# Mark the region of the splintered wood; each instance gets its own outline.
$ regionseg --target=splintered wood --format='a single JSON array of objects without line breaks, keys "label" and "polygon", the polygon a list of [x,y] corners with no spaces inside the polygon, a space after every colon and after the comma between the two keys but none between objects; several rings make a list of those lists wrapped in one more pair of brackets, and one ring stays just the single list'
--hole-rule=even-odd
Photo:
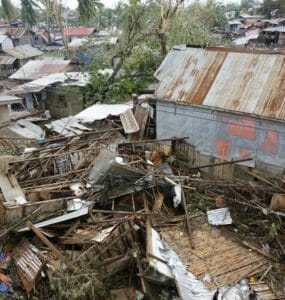
[{"label": "splintered wood", "polygon": [[[221,230],[204,225],[199,228],[192,231],[192,242],[195,249],[190,249],[188,236],[186,233],[182,233],[178,230],[169,228],[161,230],[161,234],[164,239],[174,251],[176,251],[189,271],[193,273],[197,278],[203,279],[207,273],[211,281],[203,281],[210,288],[216,288],[225,285],[235,283],[241,279],[251,276],[261,276],[267,270],[271,263],[271,261],[256,252],[242,246],[223,234]],[[270,291],[269,286],[262,284],[262,292],[265,297],[261,299],[279,299]]]}]

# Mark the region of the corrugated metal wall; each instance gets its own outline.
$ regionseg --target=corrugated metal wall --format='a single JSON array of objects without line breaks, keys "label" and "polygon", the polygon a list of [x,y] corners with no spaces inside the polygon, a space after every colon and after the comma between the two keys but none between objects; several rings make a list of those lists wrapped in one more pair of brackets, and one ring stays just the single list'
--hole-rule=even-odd
[{"label": "corrugated metal wall", "polygon": [[170,102],[157,101],[157,138],[182,137],[189,136],[188,143],[196,147],[202,154],[209,155],[222,159],[228,160],[252,157],[253,160],[242,164],[254,167],[256,161],[276,166],[285,166],[285,123],[259,119],[252,116],[240,115],[232,113],[213,110],[209,108],[178,104]]}]

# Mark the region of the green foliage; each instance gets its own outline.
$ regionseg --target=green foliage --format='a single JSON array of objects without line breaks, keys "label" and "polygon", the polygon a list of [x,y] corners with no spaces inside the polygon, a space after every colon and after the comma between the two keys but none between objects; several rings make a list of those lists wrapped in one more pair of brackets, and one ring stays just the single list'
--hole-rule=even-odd
[{"label": "green foliage", "polygon": [[285,14],[285,1],[283,0],[264,0],[263,3],[261,10],[261,13],[267,16],[268,18],[273,17],[277,17],[282,15]]},{"label": "green foliage", "polygon": [[35,9],[39,5],[33,0],[21,0],[21,12],[22,20],[23,22],[28,24],[29,27],[31,27],[36,24],[36,17],[37,15]]},{"label": "green foliage", "polygon": [[1,7],[2,13],[4,18],[10,22],[11,21],[14,19],[17,13],[16,9],[10,0],[1,0]]},{"label": "green foliage", "polygon": [[98,0],[78,0],[78,4],[79,20],[84,24],[89,24],[90,20],[96,15],[97,10],[103,8],[103,4]]},{"label": "green foliage", "polygon": [[242,0],[241,3],[240,7],[241,11],[246,13],[255,3],[255,0]]},{"label": "green foliage", "polygon": [[277,235],[278,237],[278,233],[280,230],[280,224],[275,222],[272,222],[269,227],[269,235],[273,240]]},{"label": "green foliage", "polygon": [[[97,56],[94,58],[93,63],[90,69],[91,78],[91,82],[85,93],[85,97],[87,100],[86,106],[90,105],[97,101],[114,103],[129,98],[131,94],[145,88],[154,81],[153,74],[158,66],[158,58],[156,53],[147,47],[136,47],[130,56],[127,57],[118,77],[113,82],[109,82],[109,75],[101,73],[101,69],[108,66],[100,61]],[[105,62],[108,60],[105,56]]]},{"label": "green foliage", "polygon": [[219,3],[211,0],[205,5],[199,2],[195,2],[195,3],[184,9],[179,11],[176,15],[175,19],[171,28],[169,38],[169,42],[170,46],[177,44],[184,44],[201,45],[210,44],[214,43],[214,38],[212,33],[213,27],[219,27],[223,28],[227,21],[224,15],[224,7]]},{"label": "green foliage", "polygon": [[66,270],[61,270],[53,277],[53,281],[51,285],[58,299],[95,299],[104,298],[105,294],[104,284],[98,279],[98,274],[93,271],[95,270],[82,270],[75,272],[71,275]]}]

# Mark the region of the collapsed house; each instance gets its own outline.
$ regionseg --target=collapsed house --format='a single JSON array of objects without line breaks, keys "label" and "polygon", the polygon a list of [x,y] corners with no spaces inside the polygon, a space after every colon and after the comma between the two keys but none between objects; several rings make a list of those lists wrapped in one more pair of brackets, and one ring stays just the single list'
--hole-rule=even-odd
[{"label": "collapsed house", "polygon": [[[133,101],[117,104],[96,104],[70,116],[51,120],[35,117],[20,119],[6,128],[1,128],[0,152],[0,214],[2,250],[0,260],[0,293],[6,296],[72,299],[162,299],[209,300],[220,299],[231,300],[284,299],[284,230],[282,222],[285,206],[285,183],[269,174],[280,175],[282,168],[276,164],[282,162],[282,108],[271,109],[276,100],[282,105],[282,90],[276,91],[275,87],[282,85],[283,71],[281,66],[284,58],[281,54],[260,54],[222,49],[199,49],[179,48],[171,51],[156,73],[159,83],[154,96],[133,96]],[[58,82],[64,84],[86,84],[89,78],[70,72],[58,72],[11,88],[9,93],[22,96],[26,93],[38,93]],[[266,88],[257,90],[256,86],[264,77],[267,71],[274,82],[266,81]],[[268,172],[259,173],[267,166]],[[21,101],[13,96],[14,101]],[[177,68],[178,63],[184,67]]]}]

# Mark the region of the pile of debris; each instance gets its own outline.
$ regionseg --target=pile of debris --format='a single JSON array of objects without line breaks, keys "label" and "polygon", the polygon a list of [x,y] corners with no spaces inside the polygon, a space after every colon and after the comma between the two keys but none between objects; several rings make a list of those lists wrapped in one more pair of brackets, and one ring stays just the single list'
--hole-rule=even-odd
[{"label": "pile of debris", "polygon": [[[1,234],[2,248],[0,258],[0,292],[16,298],[31,293],[34,299],[80,299],[84,297],[95,299],[262,299],[281,299],[285,297],[284,282],[284,229],[280,220],[284,202],[282,196],[276,193],[284,192],[281,186],[257,174],[246,174],[252,178],[262,177],[264,184],[248,182],[227,182],[207,177],[203,172],[204,167],[213,168],[217,165],[193,166],[187,159],[187,138],[173,138],[161,140],[149,139],[154,131],[145,109],[138,106],[134,113],[129,109],[112,118],[106,116],[97,128],[85,128],[75,122],[60,120],[51,123],[50,129],[61,134],[38,141],[37,147],[28,149],[20,156],[5,156],[0,159],[1,217],[2,230]],[[274,204],[268,209],[272,194]],[[279,214],[272,214],[277,209]]]}]

